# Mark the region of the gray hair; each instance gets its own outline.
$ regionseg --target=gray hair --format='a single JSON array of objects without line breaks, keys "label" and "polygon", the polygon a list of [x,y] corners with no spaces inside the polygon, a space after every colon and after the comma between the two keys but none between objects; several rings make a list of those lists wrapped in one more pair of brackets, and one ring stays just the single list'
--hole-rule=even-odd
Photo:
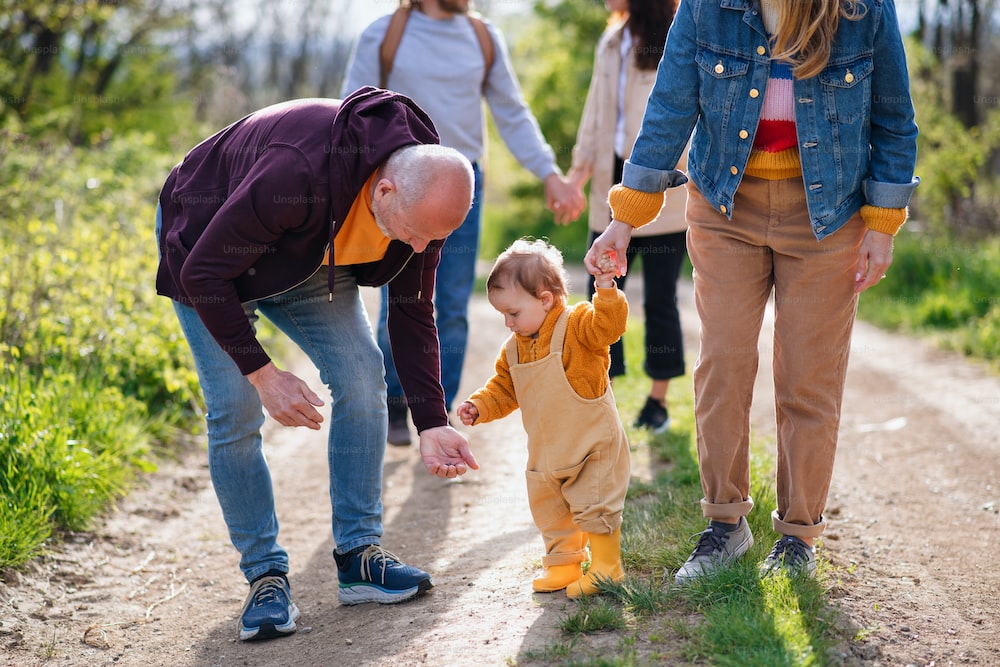
[{"label": "gray hair", "polygon": [[435,190],[434,186],[443,178],[463,178],[471,184],[475,181],[471,162],[457,150],[436,144],[419,144],[404,147],[393,152],[386,162],[384,176],[392,181],[400,198],[400,204],[407,207],[414,206]]}]

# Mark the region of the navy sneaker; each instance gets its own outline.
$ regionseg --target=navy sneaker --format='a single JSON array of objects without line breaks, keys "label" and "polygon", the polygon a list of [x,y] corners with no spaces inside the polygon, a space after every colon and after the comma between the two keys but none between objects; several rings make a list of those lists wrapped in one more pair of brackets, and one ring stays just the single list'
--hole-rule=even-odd
[{"label": "navy sneaker", "polygon": [[344,554],[333,552],[338,567],[339,583],[339,602],[344,605],[353,605],[370,602],[377,602],[383,604],[391,604],[408,600],[428,590],[433,586],[429,574],[415,567],[401,563],[396,556],[377,545],[369,545],[356,548]]},{"label": "navy sneaker", "polygon": [[240,622],[240,640],[264,639],[284,636],[295,632],[300,612],[291,599],[289,583],[284,575],[265,575],[252,582],[250,592],[244,604]]}]

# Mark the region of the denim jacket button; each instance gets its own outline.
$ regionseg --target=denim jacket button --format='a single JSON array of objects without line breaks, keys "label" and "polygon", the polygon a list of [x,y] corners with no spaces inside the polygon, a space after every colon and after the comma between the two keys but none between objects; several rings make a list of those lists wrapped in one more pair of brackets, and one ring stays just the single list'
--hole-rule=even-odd
[{"label": "denim jacket button", "polygon": [[749,92],[749,96],[752,98],[756,98],[758,97],[760,93],[758,89],[754,88],[752,88]]},{"label": "denim jacket button", "polygon": [[845,82],[848,83],[852,83],[854,80],[854,75],[849,71],[847,71],[845,78]]},{"label": "denim jacket button", "polygon": [[718,74],[722,74],[725,70],[725,69],[721,62],[720,62],[715,66],[714,71]]},{"label": "denim jacket button", "polygon": [[750,136],[747,130],[744,129],[739,131],[739,137],[742,139],[746,139]]},{"label": "denim jacket button", "polygon": [[723,214],[727,213],[728,210],[726,206],[724,205],[720,205],[719,209]]},{"label": "denim jacket button", "polygon": [[735,175],[738,174],[738,168],[735,166],[731,166],[730,169],[731,174]]},{"label": "denim jacket button", "polygon": [[763,46],[758,46],[756,50],[757,54],[760,55],[764,55],[766,52],[766,48]]}]

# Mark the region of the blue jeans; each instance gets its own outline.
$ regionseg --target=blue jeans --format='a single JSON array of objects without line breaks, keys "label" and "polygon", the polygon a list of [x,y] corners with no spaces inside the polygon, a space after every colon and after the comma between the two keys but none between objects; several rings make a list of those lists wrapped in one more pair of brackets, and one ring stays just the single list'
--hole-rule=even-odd
[{"label": "blue jeans", "polygon": [[[467,311],[475,281],[476,260],[478,255],[482,208],[483,180],[480,168],[474,162],[475,184],[473,205],[461,226],[449,235],[442,250],[441,260],[437,270],[434,302],[440,349],[441,379],[445,394],[446,409],[450,411],[452,403],[458,391],[465,357],[468,330]],[[387,327],[388,289],[383,286],[378,325],[378,343],[385,360],[385,375],[388,397],[400,397],[404,395],[392,358]]]},{"label": "blue jeans", "polygon": [[[304,283],[275,297],[243,304],[251,324],[262,313],[310,357],[330,391],[330,415],[327,453],[333,536],[338,551],[344,552],[362,545],[378,544],[383,533],[381,491],[387,424],[382,362],[355,280],[346,270],[336,269],[333,299],[329,301],[325,266]],[[232,543],[241,554],[240,568],[249,582],[272,570],[288,572],[288,554],[277,542],[278,528],[270,471],[262,449],[263,408],[255,389],[210,334],[193,308],[173,301],[180,324],[193,355],[206,406],[209,466],[211,478]],[[159,240],[161,219],[158,207],[155,234]]]}]

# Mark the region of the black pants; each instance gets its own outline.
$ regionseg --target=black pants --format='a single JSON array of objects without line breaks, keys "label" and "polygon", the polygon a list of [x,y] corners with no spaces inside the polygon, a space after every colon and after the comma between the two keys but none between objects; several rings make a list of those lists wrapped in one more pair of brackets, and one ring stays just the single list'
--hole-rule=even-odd
[{"label": "black pants", "polygon": [[[636,257],[640,257],[643,282],[643,303],[645,327],[645,357],[643,368],[646,374],[654,380],[665,380],[685,375],[683,337],[677,305],[677,282],[686,253],[686,232],[682,232],[642,237],[633,235],[627,251],[626,261],[630,274]],[[609,376],[614,377],[626,374],[623,344],[620,339],[610,347],[611,361]],[[616,157],[614,182],[620,182],[623,161]],[[595,291],[593,275],[588,278],[588,297],[592,297]],[[618,287],[624,290],[628,275],[617,278]],[[599,233],[591,232],[588,246],[592,245]]]}]

